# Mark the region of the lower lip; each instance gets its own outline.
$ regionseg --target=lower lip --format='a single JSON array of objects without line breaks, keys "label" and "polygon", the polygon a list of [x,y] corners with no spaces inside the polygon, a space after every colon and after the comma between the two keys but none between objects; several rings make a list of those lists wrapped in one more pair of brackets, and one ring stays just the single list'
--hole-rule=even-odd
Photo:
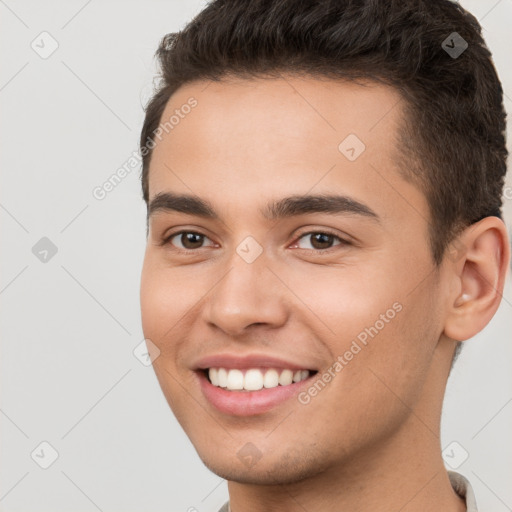
[{"label": "lower lip", "polygon": [[300,388],[309,385],[310,381],[315,374],[302,381],[285,386],[278,386],[274,388],[263,388],[257,391],[231,391],[212,385],[202,370],[197,373],[200,383],[201,389],[204,395],[209,402],[220,411],[226,414],[241,416],[248,416],[260,414],[267,412],[298,394]]}]

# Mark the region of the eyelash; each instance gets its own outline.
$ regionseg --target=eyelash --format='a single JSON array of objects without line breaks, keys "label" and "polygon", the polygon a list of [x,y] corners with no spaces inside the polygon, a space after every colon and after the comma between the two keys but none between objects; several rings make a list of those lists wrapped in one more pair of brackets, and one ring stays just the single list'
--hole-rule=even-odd
[{"label": "eyelash", "polygon": [[[308,249],[298,248],[298,250],[307,251],[312,251],[318,253],[330,253],[338,247],[353,245],[352,243],[342,238],[338,235],[328,230],[324,230],[320,231],[309,231],[299,234],[293,243],[295,246],[304,236],[318,234],[330,236],[339,241],[341,243],[325,249]],[[199,232],[187,230],[181,230],[171,234],[163,239],[159,245],[164,246],[168,245],[172,246],[171,241],[173,238],[181,234],[192,234],[207,238],[207,236]],[[173,246],[173,250],[182,253],[191,253],[207,247],[201,247],[194,249],[184,249]]]}]

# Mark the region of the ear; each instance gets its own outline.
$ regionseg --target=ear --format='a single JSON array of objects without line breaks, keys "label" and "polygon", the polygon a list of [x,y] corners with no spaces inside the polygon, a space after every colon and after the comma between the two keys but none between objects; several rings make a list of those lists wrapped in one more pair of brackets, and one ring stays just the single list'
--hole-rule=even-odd
[{"label": "ear", "polygon": [[502,220],[497,217],[487,217],[465,229],[452,244],[444,259],[451,278],[450,294],[448,298],[448,312],[445,323],[444,334],[453,340],[462,341],[469,339],[479,332],[487,325],[494,315],[501,301],[510,258],[510,248],[507,230]]}]

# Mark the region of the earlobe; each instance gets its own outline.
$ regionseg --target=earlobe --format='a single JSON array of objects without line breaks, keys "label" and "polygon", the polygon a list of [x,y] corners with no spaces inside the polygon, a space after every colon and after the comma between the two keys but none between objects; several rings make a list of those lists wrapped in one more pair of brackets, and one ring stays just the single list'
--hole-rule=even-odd
[{"label": "earlobe", "polygon": [[487,217],[467,228],[459,237],[458,247],[464,247],[465,251],[460,251],[460,259],[456,261],[445,258],[444,264],[448,266],[448,271],[456,282],[451,297],[448,297],[448,308],[444,331],[445,335],[454,340],[463,341],[473,337],[487,325],[494,315],[501,301],[510,255],[510,250],[507,231],[503,222],[498,217]]}]

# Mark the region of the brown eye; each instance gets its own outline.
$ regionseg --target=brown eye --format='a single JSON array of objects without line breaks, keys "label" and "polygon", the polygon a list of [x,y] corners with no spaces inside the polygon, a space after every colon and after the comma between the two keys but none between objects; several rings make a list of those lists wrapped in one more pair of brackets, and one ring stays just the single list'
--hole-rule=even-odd
[{"label": "brown eye", "polygon": [[164,245],[169,244],[179,249],[188,250],[192,250],[202,248],[204,242],[207,237],[199,233],[194,232],[190,231],[180,231],[182,232],[175,233],[171,235],[164,241]]},{"label": "brown eye", "polygon": [[199,247],[202,245],[204,237],[196,233],[182,233],[180,236],[180,241],[185,249],[194,249]]},{"label": "brown eye", "polygon": [[311,236],[312,246],[317,249],[325,249],[331,247],[333,242],[333,236],[328,234],[322,233],[317,233]]},{"label": "brown eye", "polygon": [[[349,245],[349,243],[342,239],[338,236],[334,234],[326,232],[308,232],[301,235],[297,244],[299,248],[303,249],[324,250],[332,248],[333,246],[342,245]],[[301,240],[309,240],[309,247],[301,245],[302,244]]]}]

